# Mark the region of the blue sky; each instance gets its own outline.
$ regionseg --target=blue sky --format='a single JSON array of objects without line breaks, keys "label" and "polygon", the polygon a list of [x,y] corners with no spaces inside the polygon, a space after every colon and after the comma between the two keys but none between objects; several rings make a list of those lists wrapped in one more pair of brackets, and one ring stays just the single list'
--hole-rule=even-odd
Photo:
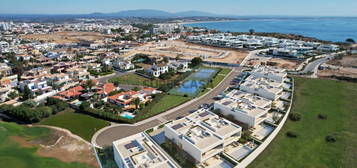
[{"label": "blue sky", "polygon": [[221,14],[248,15],[289,15],[312,16],[357,16],[357,0],[3,0],[0,4],[0,13],[16,14],[78,14],[98,12],[109,13],[123,10],[142,9],[155,9],[173,12],[192,10],[196,10]]}]

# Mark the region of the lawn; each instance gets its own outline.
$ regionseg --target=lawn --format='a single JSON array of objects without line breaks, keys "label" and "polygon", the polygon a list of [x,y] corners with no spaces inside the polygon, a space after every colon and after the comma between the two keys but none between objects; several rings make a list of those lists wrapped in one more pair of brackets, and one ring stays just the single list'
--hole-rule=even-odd
[{"label": "lawn", "polygon": [[9,138],[12,136],[20,136],[30,140],[48,136],[49,129],[45,128],[33,127],[26,127],[11,123],[0,122],[0,167],[13,168],[32,168],[30,167],[39,168],[90,168],[87,165],[79,163],[65,163],[58,160],[54,158],[49,158],[41,157],[36,155],[37,148],[33,147],[22,147],[14,141]]},{"label": "lawn", "polygon": [[59,127],[67,129],[73,133],[77,135],[90,142],[91,141],[91,137],[93,136],[95,132],[104,127],[109,125],[109,122],[99,119],[86,115],[78,113],[74,113],[73,110],[68,110],[58,114],[50,117],[40,122],[39,124],[43,125],[47,125]]},{"label": "lawn", "polygon": [[132,74],[132,73],[120,77],[116,77],[109,80],[109,82],[114,83],[117,81],[118,82],[121,84],[134,85],[146,86],[158,88],[161,84],[161,80],[159,79],[157,79],[151,80],[136,74]]},{"label": "lawn", "polygon": [[163,95],[163,97],[159,99],[159,101],[148,106],[144,110],[137,118],[134,119],[139,120],[145,119],[163,112],[182,104],[192,99],[189,97],[180,96],[172,95]]},{"label": "lawn", "polygon": [[[297,122],[288,121],[276,138],[267,148],[249,167],[254,168],[261,168],[272,167],[270,168],[283,167],[291,168],[300,167],[317,167],[322,168],[329,167],[333,168],[338,167],[356,167],[357,163],[357,121],[357,100],[357,84],[330,80],[296,78],[295,81],[296,84],[294,102],[292,112],[299,112],[302,116],[302,120]],[[289,138],[285,135],[288,131],[292,131],[298,134],[298,138]],[[334,143],[324,141],[327,135],[335,137],[337,141]],[[318,118],[319,113],[327,115],[327,119],[323,120]]]}]

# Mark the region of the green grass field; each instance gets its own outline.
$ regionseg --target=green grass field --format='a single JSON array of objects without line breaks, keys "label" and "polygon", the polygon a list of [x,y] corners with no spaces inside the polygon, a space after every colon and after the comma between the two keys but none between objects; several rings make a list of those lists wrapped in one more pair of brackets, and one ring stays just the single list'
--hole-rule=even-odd
[{"label": "green grass field", "polygon": [[91,141],[91,137],[93,136],[95,132],[104,127],[109,125],[109,122],[99,119],[87,115],[76,113],[74,113],[73,110],[68,110],[66,111],[61,113],[50,117],[40,122],[39,124],[44,125],[54,126],[64,128],[90,142]]},{"label": "green grass field", "polygon": [[[296,84],[294,102],[292,112],[297,112],[302,114],[302,120],[297,122],[288,121],[273,142],[267,148],[249,167],[254,168],[275,168],[279,167],[294,168],[298,167],[311,168],[319,168],[356,167],[357,163],[357,100],[357,84],[330,80],[296,78],[295,81]],[[327,135],[332,135],[338,140],[334,143],[329,143],[324,140]],[[298,138],[289,138],[285,135],[288,131],[292,131],[298,134]],[[327,120],[317,119],[319,114],[327,114]]]},{"label": "green grass field", "polygon": [[190,97],[186,97],[173,95],[164,95],[160,100],[160,101],[156,103],[151,106],[145,107],[148,108],[144,113],[142,113],[135,119],[140,120],[145,119],[150,117],[161,113],[175,107],[184,103],[192,99]]},{"label": "green grass field", "polygon": [[87,168],[91,167],[84,164],[78,163],[65,163],[58,160],[54,158],[47,158],[38,156],[34,153],[37,151],[37,148],[33,147],[28,148],[22,147],[14,141],[9,138],[12,136],[19,136],[24,137],[28,139],[34,139],[47,136],[50,130],[46,128],[33,127],[29,128],[30,127],[25,127],[12,123],[0,122],[0,167],[7,168]]},{"label": "green grass field", "polygon": [[113,83],[117,81],[121,84],[134,85],[146,86],[153,87],[159,87],[161,83],[161,81],[162,80],[158,79],[151,80],[136,74],[130,74],[119,77],[116,77],[109,80],[109,82],[111,82]]}]

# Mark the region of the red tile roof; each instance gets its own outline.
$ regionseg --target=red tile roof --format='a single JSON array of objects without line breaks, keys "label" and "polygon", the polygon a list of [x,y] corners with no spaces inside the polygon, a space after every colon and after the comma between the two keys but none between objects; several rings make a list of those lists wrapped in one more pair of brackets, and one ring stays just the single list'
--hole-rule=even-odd
[{"label": "red tile roof", "polygon": [[115,91],[116,88],[114,84],[112,83],[106,83],[103,85],[103,89],[102,89],[96,93],[100,94],[104,94],[102,93],[107,94],[108,94],[113,91]]},{"label": "red tile roof", "polygon": [[60,92],[58,95],[66,97],[74,97],[79,96],[83,93],[80,92],[84,89],[83,88],[82,86],[76,86],[76,87],[69,89],[63,92]]}]

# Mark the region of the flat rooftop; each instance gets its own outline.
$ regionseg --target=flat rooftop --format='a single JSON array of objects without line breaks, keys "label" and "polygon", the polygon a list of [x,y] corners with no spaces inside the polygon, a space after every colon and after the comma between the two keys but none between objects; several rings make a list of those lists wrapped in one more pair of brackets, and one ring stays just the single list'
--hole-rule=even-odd
[{"label": "flat rooftop", "polygon": [[261,116],[263,114],[267,112],[267,109],[264,109],[259,107],[253,106],[255,105],[242,100],[237,100],[230,98],[224,98],[219,101],[215,102],[218,104],[222,104],[220,105],[225,106],[231,109],[234,109],[235,112],[238,112],[243,113],[250,116],[255,117]]},{"label": "flat rooftop", "polygon": [[280,82],[276,82],[276,81],[265,78],[261,78],[255,77],[251,75],[240,85],[245,86],[254,89],[263,89],[269,92],[274,93],[278,93],[282,91],[282,83]]},{"label": "flat rooftop", "polygon": [[165,155],[159,151],[158,147],[151,142],[144,134],[141,133],[113,142],[114,146],[123,159],[125,164],[129,167],[138,168],[157,168],[161,167],[176,168],[171,161],[167,159]]},{"label": "flat rooftop", "polygon": [[210,118],[209,118],[202,121],[202,125],[206,126],[208,128],[212,131],[214,132],[218,135],[222,137],[224,137],[227,135],[232,134],[232,132],[236,132],[241,131],[242,128],[239,126],[223,118],[217,117],[219,116],[215,116]]},{"label": "flat rooftop", "polygon": [[263,108],[269,105],[270,106],[272,102],[271,100],[258,96],[255,95],[247,92],[245,92],[238,90],[232,90],[232,91],[226,94],[226,96],[235,100],[241,100],[245,102],[253,105],[259,107]]},{"label": "flat rooftop", "polygon": [[185,135],[185,138],[199,149],[204,149],[209,146],[221,140],[223,140],[222,139],[206,128],[200,125],[195,125],[191,127]]}]

